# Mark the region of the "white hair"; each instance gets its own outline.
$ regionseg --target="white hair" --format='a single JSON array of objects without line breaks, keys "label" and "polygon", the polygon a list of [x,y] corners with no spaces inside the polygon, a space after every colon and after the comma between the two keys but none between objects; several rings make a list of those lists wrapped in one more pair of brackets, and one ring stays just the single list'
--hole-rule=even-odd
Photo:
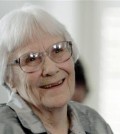
[{"label": "white hair", "polygon": [[52,35],[56,35],[64,37],[64,39],[68,41],[72,41],[73,47],[73,56],[75,60],[76,60],[79,54],[78,49],[78,48],[73,41],[70,35],[67,31],[64,26],[53,17],[49,14],[43,10],[36,6],[25,6],[19,9],[15,10],[14,10],[3,17],[0,21],[0,85],[4,85],[2,84],[5,83],[5,78],[8,72],[7,69],[7,65],[9,54],[13,52],[12,51],[21,45],[23,45],[27,43],[29,44],[30,41],[39,40],[39,39],[43,33],[48,33]]}]

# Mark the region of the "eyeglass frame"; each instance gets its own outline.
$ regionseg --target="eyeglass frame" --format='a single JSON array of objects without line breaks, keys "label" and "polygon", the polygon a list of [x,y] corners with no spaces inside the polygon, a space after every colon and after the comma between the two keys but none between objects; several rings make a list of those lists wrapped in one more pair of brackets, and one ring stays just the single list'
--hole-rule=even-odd
[{"label": "eyeglass frame", "polygon": [[[22,67],[20,63],[22,63],[19,61],[21,60],[19,59],[25,55],[32,53],[38,53],[43,55],[41,56],[45,55],[43,56],[48,56],[50,59],[56,63],[61,63],[65,62],[70,59],[73,53],[72,44],[72,42],[70,41],[63,41],[59,42],[53,44],[48,48],[44,51],[42,52],[29,52],[22,55],[18,58],[14,60],[14,61],[7,65],[18,65],[21,69],[23,72],[29,73],[31,72],[26,72]],[[70,50],[71,54],[70,57],[64,61],[60,62],[57,62],[55,61],[50,58],[48,52],[47,54],[47,50],[49,50],[50,47],[55,45],[56,44],[61,43],[64,42],[65,42],[69,44],[70,46],[71,52]],[[38,71],[36,70],[37,71],[32,71],[34,72]],[[40,62],[39,64],[41,64]],[[38,66],[38,65],[37,64],[37,66]]]}]

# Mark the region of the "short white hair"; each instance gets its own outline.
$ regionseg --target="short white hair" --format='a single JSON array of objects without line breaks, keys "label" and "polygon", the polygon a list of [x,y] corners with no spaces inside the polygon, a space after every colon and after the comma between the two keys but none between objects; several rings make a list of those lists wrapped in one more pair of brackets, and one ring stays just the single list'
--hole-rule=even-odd
[{"label": "short white hair", "polygon": [[2,85],[5,83],[5,79],[8,72],[7,69],[7,65],[9,54],[21,45],[28,43],[33,40],[39,40],[39,39],[43,33],[48,33],[52,35],[57,35],[62,37],[66,40],[68,41],[72,41],[73,47],[73,56],[75,60],[76,61],[79,55],[78,47],[77,46],[74,42],[70,35],[62,24],[59,22],[52,16],[48,13],[41,9],[37,6],[31,6],[25,6],[19,9],[14,10],[9,13],[3,17],[0,21],[0,85]]}]

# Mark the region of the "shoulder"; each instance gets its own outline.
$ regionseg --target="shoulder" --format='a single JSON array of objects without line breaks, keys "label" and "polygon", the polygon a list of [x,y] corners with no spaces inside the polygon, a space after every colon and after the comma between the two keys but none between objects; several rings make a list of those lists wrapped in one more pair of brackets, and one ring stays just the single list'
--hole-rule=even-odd
[{"label": "shoulder", "polygon": [[[15,112],[8,106],[5,104],[0,104],[0,122],[5,120],[6,119],[16,118],[17,116]],[[2,120],[1,121],[1,119],[2,119]]]},{"label": "shoulder", "polygon": [[5,104],[0,104],[0,134],[14,134],[18,133],[19,134],[24,134],[22,128],[21,130],[21,126],[17,118],[17,116],[15,112],[8,106]]},{"label": "shoulder", "polygon": [[94,118],[101,118],[103,120],[99,114],[97,113],[99,112],[97,112],[93,109],[89,107],[77,102],[71,101],[69,104],[72,109],[76,111],[74,112],[78,112],[76,113],[81,116],[81,115],[86,117],[90,117],[90,119],[92,118],[96,119]]},{"label": "shoulder", "polygon": [[72,110],[73,112],[74,110],[74,113],[78,115],[78,118],[82,119],[83,117],[85,121],[86,118],[87,122],[89,119],[89,122],[93,123],[99,119],[100,120],[104,122],[103,118],[93,109],[87,106],[81,104],[77,102],[71,101],[69,104]]},{"label": "shoulder", "polygon": [[100,134],[98,133],[103,132],[102,134],[112,134],[111,128],[109,126],[106,122],[100,115],[100,114],[93,109],[87,106],[81,104],[77,102],[71,101],[69,104],[73,112],[75,113],[82,124],[84,128],[88,129],[88,128],[93,132],[91,133]]}]

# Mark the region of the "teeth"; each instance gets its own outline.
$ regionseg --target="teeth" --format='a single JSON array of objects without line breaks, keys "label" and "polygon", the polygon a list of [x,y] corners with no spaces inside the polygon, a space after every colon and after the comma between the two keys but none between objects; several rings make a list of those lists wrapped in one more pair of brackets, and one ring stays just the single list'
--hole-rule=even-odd
[{"label": "teeth", "polygon": [[51,88],[53,86],[51,85],[48,85],[43,87],[47,88]]},{"label": "teeth", "polygon": [[57,83],[44,86],[41,87],[43,88],[47,88],[45,89],[53,87],[54,86],[55,86],[59,85],[64,81],[62,80]]},{"label": "teeth", "polygon": [[62,80],[57,83],[60,84],[64,81]]}]

